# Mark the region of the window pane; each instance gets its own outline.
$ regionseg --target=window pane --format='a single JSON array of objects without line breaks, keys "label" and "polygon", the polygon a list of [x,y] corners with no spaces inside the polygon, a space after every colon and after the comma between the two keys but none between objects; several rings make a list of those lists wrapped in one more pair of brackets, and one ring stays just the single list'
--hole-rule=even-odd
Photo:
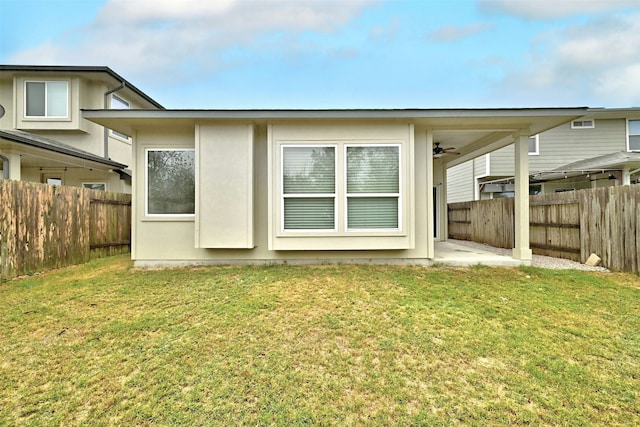
[{"label": "window pane", "polygon": [[51,82],[47,82],[47,116],[52,117],[67,117],[67,110],[68,98],[67,91],[68,83],[63,81],[53,81]]},{"label": "window pane", "polygon": [[374,197],[357,197],[348,199],[348,228],[353,229],[375,229],[379,228],[390,229],[394,229],[398,228],[398,197],[392,197],[376,198]]},{"label": "window pane", "polygon": [[347,147],[347,193],[399,193],[399,147]]},{"label": "window pane", "polygon": [[116,95],[112,95],[111,105],[111,109],[129,109],[130,107],[129,103],[125,100]]},{"label": "window pane", "polygon": [[283,178],[284,194],[321,194],[326,193],[333,194],[335,190],[335,147],[284,147],[283,152]]},{"label": "window pane", "polygon": [[630,135],[629,138],[629,149],[632,150],[636,151],[640,151],[640,135]]},{"label": "window pane", "polygon": [[533,137],[530,137],[528,141],[528,152],[531,153],[536,153],[537,151],[537,145],[536,143],[537,139],[534,135]]},{"label": "window pane", "polygon": [[640,120],[629,120],[629,134],[632,135],[640,135]]},{"label": "window pane", "polygon": [[301,230],[328,229],[334,229],[335,219],[334,198],[284,198],[284,228],[288,230],[296,229]]},{"label": "window pane", "polygon": [[195,155],[193,150],[171,150],[155,151],[151,150],[147,152],[148,170],[148,203],[147,208],[149,214],[193,214],[195,210]]},{"label": "window pane", "polygon": [[26,116],[45,116],[45,82],[26,82]]}]

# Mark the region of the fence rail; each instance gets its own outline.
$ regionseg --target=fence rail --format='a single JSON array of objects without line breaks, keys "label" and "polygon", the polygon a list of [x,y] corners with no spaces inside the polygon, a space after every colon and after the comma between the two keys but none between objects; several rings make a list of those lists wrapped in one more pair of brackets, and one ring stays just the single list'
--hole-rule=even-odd
[{"label": "fence rail", "polygon": [[111,193],[74,187],[59,186],[8,180],[0,180],[0,280],[54,268],[86,262],[91,259],[130,251],[131,217],[131,196],[127,194]]},{"label": "fence rail", "polygon": [[[530,197],[530,243],[533,253],[585,262],[592,252],[602,257],[602,265],[612,270],[640,273],[640,185],[581,190],[573,192],[542,195]],[[513,199],[497,199],[493,200],[455,203],[448,204],[449,238],[469,240],[504,248],[512,248],[514,244],[514,220]]]}]

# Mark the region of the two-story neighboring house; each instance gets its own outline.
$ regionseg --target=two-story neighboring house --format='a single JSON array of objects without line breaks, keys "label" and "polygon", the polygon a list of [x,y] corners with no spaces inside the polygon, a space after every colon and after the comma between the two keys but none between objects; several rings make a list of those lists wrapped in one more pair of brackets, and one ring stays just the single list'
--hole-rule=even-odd
[{"label": "two-story neighboring house", "polygon": [[82,118],[81,109],[164,109],[161,105],[108,67],[78,66],[46,66],[0,65],[0,178],[62,185],[79,186],[117,192],[131,192],[131,172],[127,169],[132,163],[131,138],[127,135],[112,131]]},{"label": "two-story neighboring house", "polygon": [[[635,183],[640,181],[640,108],[611,109],[593,108],[588,110],[588,115],[529,138],[529,150],[530,194],[542,194]],[[514,156],[513,146],[508,146],[485,155],[460,163],[456,161],[455,154],[448,154],[447,187],[448,202],[455,202],[513,196]]]}]

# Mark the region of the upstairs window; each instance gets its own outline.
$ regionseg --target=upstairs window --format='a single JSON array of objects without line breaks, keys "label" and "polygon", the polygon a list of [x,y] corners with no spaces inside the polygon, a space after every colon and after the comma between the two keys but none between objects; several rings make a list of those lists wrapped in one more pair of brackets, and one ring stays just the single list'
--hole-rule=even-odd
[{"label": "upstairs window", "polygon": [[25,83],[25,117],[56,118],[64,118],[69,116],[68,107],[69,103],[68,88],[68,81],[29,81]]},{"label": "upstairs window", "polygon": [[528,145],[528,154],[531,155],[539,155],[539,135],[534,135],[529,138]]},{"label": "upstairs window", "polygon": [[[111,109],[130,109],[130,103],[121,97],[115,94],[111,94]],[[131,139],[128,135],[112,130],[110,130],[112,135],[125,140],[129,141]]]},{"label": "upstairs window", "polygon": [[584,119],[582,120],[575,120],[571,122],[571,128],[574,129],[588,129],[595,128],[595,121],[592,119]]},{"label": "upstairs window", "polygon": [[628,120],[628,127],[627,131],[628,137],[628,151],[640,151],[640,120]]}]

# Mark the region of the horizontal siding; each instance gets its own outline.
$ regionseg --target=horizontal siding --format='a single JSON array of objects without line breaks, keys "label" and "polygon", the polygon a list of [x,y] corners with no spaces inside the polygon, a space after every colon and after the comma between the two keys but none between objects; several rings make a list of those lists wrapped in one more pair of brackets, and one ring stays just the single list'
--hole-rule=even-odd
[{"label": "horizontal siding", "polygon": [[487,175],[488,174],[487,165],[487,158],[489,157],[489,153],[485,155],[481,156],[473,160],[474,166],[474,175],[477,177],[482,177]]},{"label": "horizontal siding", "polygon": [[[548,171],[565,165],[569,163],[626,150],[626,119],[596,119],[594,129],[572,129],[570,122],[540,134],[539,143],[539,155],[529,156],[529,164],[530,172]],[[514,147],[511,145],[491,153],[491,176],[514,176]]]},{"label": "horizontal siding", "polygon": [[474,186],[473,165],[473,161],[468,161],[447,169],[447,203],[467,201],[473,200],[474,196]]}]

